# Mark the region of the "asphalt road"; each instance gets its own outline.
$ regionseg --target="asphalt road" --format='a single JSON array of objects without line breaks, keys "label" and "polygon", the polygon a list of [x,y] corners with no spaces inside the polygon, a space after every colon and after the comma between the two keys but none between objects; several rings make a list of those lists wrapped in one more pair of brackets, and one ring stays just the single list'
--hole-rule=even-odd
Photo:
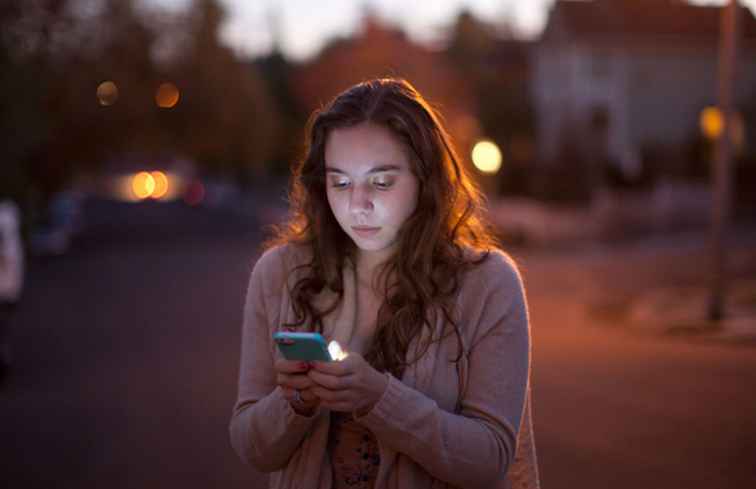
[{"label": "asphalt road", "polygon": [[[31,264],[26,291],[12,331],[16,370],[0,392],[0,486],[12,488],[150,488],[157,487],[208,488],[263,488],[267,478],[240,463],[229,444],[227,426],[236,391],[242,302],[248,277],[261,237],[259,220],[225,212],[150,205],[127,208],[101,205],[91,211],[91,225],[68,255],[52,260],[37,260]],[[522,254],[521,259],[529,295],[533,325],[533,382],[535,430],[543,488],[756,488],[756,348],[715,345],[637,335],[586,318],[583,305],[595,287],[590,260],[562,255]]]}]

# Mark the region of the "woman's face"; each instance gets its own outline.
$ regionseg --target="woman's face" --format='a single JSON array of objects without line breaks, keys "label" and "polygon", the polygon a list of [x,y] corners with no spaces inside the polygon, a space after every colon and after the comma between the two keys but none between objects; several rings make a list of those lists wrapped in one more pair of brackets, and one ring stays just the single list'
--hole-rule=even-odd
[{"label": "woman's face", "polygon": [[334,216],[344,231],[354,242],[363,256],[369,255],[385,259],[392,253],[398,240],[398,233],[402,225],[414,211],[417,205],[419,183],[416,177],[411,171],[407,150],[386,127],[369,123],[364,123],[356,126],[332,130],[327,139],[325,150],[327,198]]}]

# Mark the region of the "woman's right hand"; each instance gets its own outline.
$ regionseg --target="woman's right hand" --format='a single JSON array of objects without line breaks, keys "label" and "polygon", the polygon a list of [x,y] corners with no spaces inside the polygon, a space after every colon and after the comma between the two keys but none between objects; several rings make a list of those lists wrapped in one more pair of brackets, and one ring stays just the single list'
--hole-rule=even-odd
[{"label": "woman's right hand", "polygon": [[[300,415],[309,416],[313,414],[320,403],[320,399],[312,393],[311,388],[316,384],[309,378],[307,374],[310,369],[308,362],[277,359],[274,366],[277,373],[276,382],[283,390],[284,398],[288,400],[293,409]],[[300,401],[296,401],[296,390],[300,393]]]}]

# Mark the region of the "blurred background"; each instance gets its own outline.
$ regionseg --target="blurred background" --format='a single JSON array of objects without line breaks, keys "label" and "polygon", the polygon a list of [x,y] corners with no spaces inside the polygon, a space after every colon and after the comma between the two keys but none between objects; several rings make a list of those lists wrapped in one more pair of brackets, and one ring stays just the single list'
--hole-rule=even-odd
[{"label": "blurred background", "polygon": [[406,77],[440,110],[460,152],[486,197],[489,220],[523,270],[532,313],[534,422],[544,487],[755,487],[756,477],[756,248],[756,1],[608,0],[454,0],[406,3],[395,0],[260,1],[222,0],[9,0],[0,2],[0,229],[0,268],[19,284],[0,298],[0,359],[4,363],[0,402],[0,479],[7,487],[182,486],[266,487],[266,476],[241,465],[228,444],[227,425],[236,392],[242,305],[248,277],[268,228],[286,217],[286,187],[291,166],[304,155],[304,126],[310,114],[342,90],[364,79],[382,76]]}]

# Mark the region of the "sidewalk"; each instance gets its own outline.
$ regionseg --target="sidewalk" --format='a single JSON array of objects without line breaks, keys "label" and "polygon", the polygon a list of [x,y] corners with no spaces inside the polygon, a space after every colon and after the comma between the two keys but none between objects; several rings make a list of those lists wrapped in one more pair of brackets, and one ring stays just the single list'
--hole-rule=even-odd
[{"label": "sidewalk", "polygon": [[727,249],[726,264],[725,318],[718,322],[708,321],[707,314],[710,292],[710,259],[706,232],[702,230],[666,236],[655,236],[628,244],[605,246],[586,252],[595,284],[586,307],[586,317],[600,324],[622,326],[635,333],[678,337],[693,341],[709,341],[756,346],[756,229],[752,226],[735,227]]}]

